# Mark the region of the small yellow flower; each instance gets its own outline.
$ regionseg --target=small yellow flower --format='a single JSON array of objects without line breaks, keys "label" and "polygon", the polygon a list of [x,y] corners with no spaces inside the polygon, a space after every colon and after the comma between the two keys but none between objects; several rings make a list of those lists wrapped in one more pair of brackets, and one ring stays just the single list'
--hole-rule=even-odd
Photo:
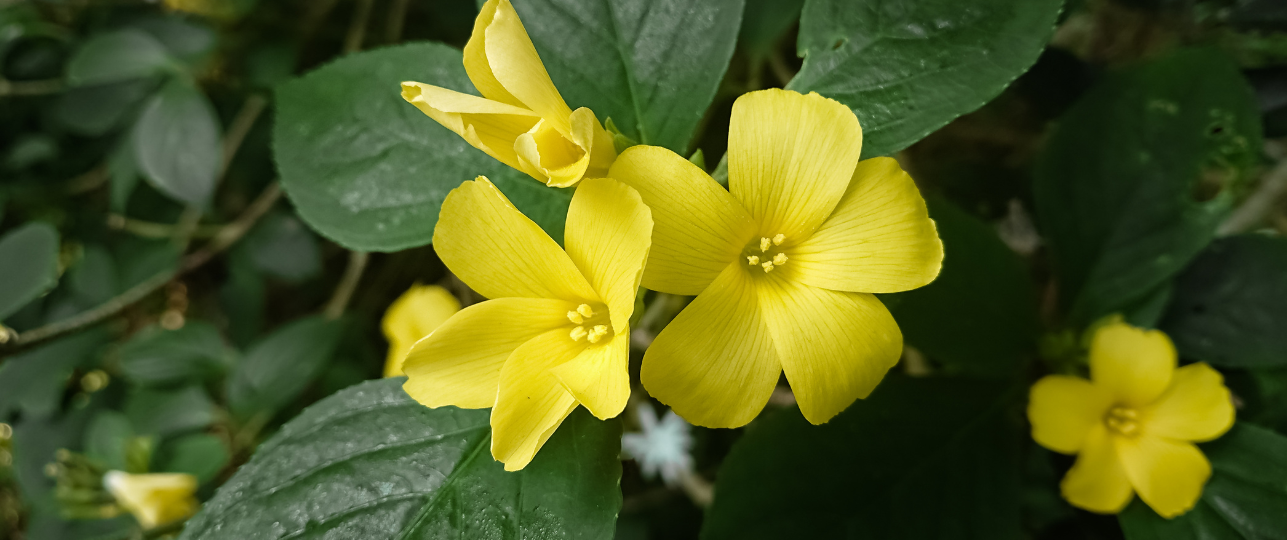
[{"label": "small yellow flower", "polygon": [[765,90],[742,95],[733,106],[729,138],[729,191],[723,189],[702,170],[671,151],[640,145],[621,153],[609,175],[637,189],[652,210],[655,222],[653,245],[642,281],[645,287],[672,294],[698,296],[657,337],[643,359],[641,380],[648,391],[690,422],[707,427],[738,427],[751,421],[765,405],[784,369],[805,418],[820,425],[872,390],[901,355],[902,336],[890,313],[872,293],[900,292],[928,284],[939,274],[943,248],[916,185],[892,158],[877,158],[859,162],[862,132],[852,110],[831,99],[781,90]]},{"label": "small yellow flower", "polygon": [[112,495],[120,506],[132,514],[144,529],[150,529],[187,518],[197,511],[199,504],[194,495],[198,485],[196,477],[189,474],[171,473],[131,474],[119,471],[108,471],[103,478],[103,485]]},{"label": "small yellow flower", "polygon": [[611,136],[603,127],[590,109],[584,107],[572,111],[553,84],[518,16],[509,0],[490,0],[481,8],[471,36],[464,49],[464,65],[468,76],[483,98],[417,82],[402,82],[402,97],[426,114],[492,157],[553,187],[570,187],[584,178],[604,177],[616,154]]},{"label": "small yellow flower", "polygon": [[408,378],[403,388],[412,398],[429,407],[493,408],[491,454],[511,471],[523,468],[578,403],[603,420],[623,411],[630,393],[628,369],[629,322],[644,261],[649,249],[653,218],[635,190],[610,178],[583,180],[573,196],[566,219],[565,250],[516,208],[484,176],[455,188],[444,201],[432,242],[445,265],[474,290],[490,300],[463,309],[412,348],[403,366]]},{"label": "small yellow flower", "polygon": [[389,377],[403,375],[402,364],[407,354],[415,343],[431,333],[450,317],[460,310],[460,303],[450,292],[439,286],[434,285],[426,286],[417,285],[412,287],[391,304],[382,321],[382,330],[390,345],[383,375]]},{"label": "small yellow flower", "polygon": [[1158,514],[1169,519],[1192,509],[1212,471],[1209,461],[1193,443],[1212,440],[1226,432],[1234,423],[1234,407],[1221,375],[1203,362],[1176,369],[1176,352],[1169,338],[1160,331],[1139,329],[1120,322],[1104,326],[1095,333],[1089,355],[1091,380],[1061,375],[1046,376],[1032,387],[1028,412],[1034,440],[1053,451],[1079,456],[1061,483],[1062,495],[1074,506],[1100,513],[1118,513],[1129,503],[1134,492]]}]

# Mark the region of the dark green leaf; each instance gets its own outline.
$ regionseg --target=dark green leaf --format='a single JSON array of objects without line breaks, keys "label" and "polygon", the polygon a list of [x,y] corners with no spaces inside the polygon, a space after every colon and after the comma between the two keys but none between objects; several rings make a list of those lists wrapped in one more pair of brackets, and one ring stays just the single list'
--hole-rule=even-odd
[{"label": "dark green leaf", "polygon": [[127,416],[120,412],[108,410],[98,413],[90,423],[85,433],[84,447],[85,455],[101,466],[109,470],[129,471],[127,448],[135,433]]},{"label": "dark green leaf", "polygon": [[207,205],[222,165],[222,151],[219,121],[209,101],[190,81],[175,77],[149,100],[135,126],[133,136],[135,158],[144,178],[161,192],[180,201],[201,206]]},{"label": "dark green leaf", "polygon": [[763,61],[770,53],[788,28],[799,20],[804,0],[747,0],[737,43],[752,57],[752,61]]},{"label": "dark green leaf", "polygon": [[170,65],[171,59],[164,46],[146,32],[132,29],[124,29],[96,35],[81,45],[68,64],[66,76],[69,83],[76,86],[96,85],[119,82],[146,77],[160,73]]},{"label": "dark green leaf", "polygon": [[1020,454],[1026,435],[1014,407],[1018,401],[1016,393],[1001,385],[946,379],[907,379],[894,376],[886,379],[868,399],[859,401],[825,425],[811,426],[796,409],[776,411],[761,419],[736,443],[720,470],[713,504],[707,513],[702,532],[703,539],[809,538],[932,539],[944,538],[1002,540],[1023,538],[1020,526]]},{"label": "dark green leaf", "polygon": [[262,412],[272,413],[294,400],[330,361],[342,332],[343,322],[312,316],[295,321],[276,331],[249,349],[235,366],[228,381],[227,394],[229,407],[236,416],[245,419]]},{"label": "dark green leaf", "polygon": [[243,250],[235,250],[229,258],[229,274],[228,279],[219,291],[220,303],[228,317],[228,334],[231,341],[239,347],[246,347],[261,333],[264,323],[265,294],[266,285],[264,279],[250,257]]},{"label": "dark green leaf", "polygon": [[349,248],[370,251],[395,251],[430,243],[441,203],[450,190],[480,175],[488,176],[523,212],[560,240],[571,190],[551,189],[473,148],[460,137],[433,121],[400,97],[399,83],[410,79],[462,91],[474,92],[464,72],[461,52],[438,43],[420,43],[349,55],[277,88],[276,101],[278,105],[273,148],[283,184],[304,221],[324,235]]},{"label": "dark green leaf", "polygon": [[515,7],[555,85],[571,107],[589,107],[601,121],[610,117],[625,135],[641,143],[665,147],[687,156],[693,133],[710,104],[726,70],[736,42],[743,5],[743,0],[533,0],[515,3]]},{"label": "dark green leaf", "polygon": [[215,31],[208,25],[174,15],[148,17],[134,22],[133,26],[149,34],[165,47],[173,56],[191,61],[199,59],[214,50],[216,39]]},{"label": "dark green leaf", "polygon": [[214,403],[201,386],[193,385],[173,390],[152,389],[143,387],[137,388],[128,396],[125,404],[124,411],[139,434],[165,436],[204,428],[215,421]]},{"label": "dark green leaf", "polygon": [[942,271],[933,283],[919,289],[890,296],[888,303],[908,343],[918,348],[953,371],[1005,377],[1012,375],[1024,355],[1034,348],[1038,325],[1034,288],[1024,263],[999,238],[993,227],[967,214],[945,200],[933,197],[926,200],[946,250]]},{"label": "dark green leaf", "polygon": [[196,382],[224,371],[230,363],[234,353],[227,347],[218,329],[206,322],[190,321],[177,330],[167,330],[155,325],[140,331],[124,344],[118,352],[122,374],[133,382],[145,385],[163,385]]},{"label": "dark green leaf", "polygon": [[508,474],[490,455],[489,416],[487,410],[429,409],[408,398],[401,388],[402,378],[367,382],[343,391],[311,407],[264,444],[184,529],[183,540],[358,538],[369,540],[460,538],[517,539],[610,539],[620,504],[619,423],[597,421],[581,408],[568,417],[524,470]]},{"label": "dark green leaf", "polygon": [[68,379],[76,368],[92,358],[109,337],[103,329],[93,329],[53,341],[23,353],[5,358],[0,365],[0,422],[16,409],[34,415],[48,415],[58,411]]},{"label": "dark green leaf", "polygon": [[129,199],[140,180],[140,173],[135,155],[133,138],[131,133],[112,151],[108,158],[108,170],[110,177],[110,207],[113,212],[125,215]]},{"label": "dark green leaf", "polygon": [[885,0],[858,2],[851,0],[809,0],[803,9],[797,48],[805,63],[787,88],[803,92],[816,91],[852,107],[862,125],[864,138],[862,153],[864,157],[887,155],[906,147],[959,116],[984,105],[1033,64],[1049,40],[1062,0],[923,0],[912,2]]},{"label": "dark green leaf", "polygon": [[100,136],[122,124],[125,119],[147,95],[154,85],[151,81],[137,80],[128,80],[120,82],[102,85],[70,88],[59,97],[56,113],[59,121],[77,134],[89,136]]},{"label": "dark green leaf", "polygon": [[1138,68],[1111,75],[1085,95],[1062,117],[1038,162],[1034,192],[1037,216],[1050,243],[1060,281],[1061,297],[1069,303],[1074,324],[1082,324],[1132,305],[1167,281],[1211,241],[1215,228],[1230,207],[1231,194],[1257,163],[1261,144],[1259,114],[1252,91],[1234,65],[1220,54],[1209,50],[1184,50]]},{"label": "dark green leaf", "polygon": [[244,240],[241,248],[245,249],[256,267],[266,273],[290,282],[299,282],[314,276],[321,271],[320,250],[316,236],[293,216],[283,212],[270,214],[264,217]]},{"label": "dark green leaf", "polygon": [[71,290],[77,299],[90,306],[95,306],[110,300],[118,291],[118,278],[115,262],[107,249],[98,244],[91,244],[85,246],[82,258],[70,271],[68,280]]},{"label": "dark green leaf", "polygon": [[122,290],[131,288],[163,272],[172,272],[177,268],[182,251],[172,242],[167,240],[147,240],[135,238],[130,238],[120,243],[115,252],[115,258],[118,263],[120,286]]},{"label": "dark green leaf", "polygon": [[1213,474],[1195,508],[1180,516],[1169,520],[1160,517],[1138,498],[1118,516],[1127,540],[1287,540],[1287,453],[1287,438],[1270,431],[1248,424],[1239,424],[1218,440],[1200,446],[1212,464]]},{"label": "dark green leaf", "polygon": [[52,226],[41,222],[32,222],[16,229],[0,238],[0,322],[55,286],[58,279],[59,234]]},{"label": "dark green leaf", "polygon": [[1220,240],[1209,247],[1177,278],[1174,297],[1163,324],[1164,329],[1185,357],[1231,367],[1261,367],[1287,364],[1287,332],[1283,331],[1287,315],[1287,239],[1256,235],[1243,235]]},{"label": "dark green leaf", "polygon": [[159,448],[153,460],[155,472],[186,473],[195,476],[200,484],[204,484],[214,479],[227,464],[230,457],[227,447],[219,437],[210,434],[200,433],[185,436],[165,442]]}]

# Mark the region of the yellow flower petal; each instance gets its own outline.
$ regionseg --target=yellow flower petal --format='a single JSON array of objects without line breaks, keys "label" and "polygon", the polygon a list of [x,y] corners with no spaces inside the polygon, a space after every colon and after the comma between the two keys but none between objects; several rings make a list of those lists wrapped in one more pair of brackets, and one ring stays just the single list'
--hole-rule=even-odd
[{"label": "yellow flower petal", "polygon": [[417,342],[408,355],[403,367],[409,378],[403,388],[412,398],[429,407],[454,406],[465,408],[487,408],[495,404],[502,365],[515,349],[539,335],[557,328],[566,338],[567,312],[576,308],[576,304],[552,299],[503,298],[487,301],[465,308],[450,318],[429,336]]},{"label": "yellow flower petal", "polygon": [[768,274],[757,281],[761,308],[788,381],[805,418],[815,425],[825,423],[858,399],[867,397],[892,366],[896,364],[902,352],[902,335],[892,316],[882,303],[871,294],[838,292],[809,286]]},{"label": "yellow flower petal", "polygon": [[1211,472],[1210,463],[1197,447],[1190,443],[1170,440],[1146,434],[1138,437],[1115,437],[1115,443],[1124,469],[1132,485],[1143,501],[1162,517],[1171,518],[1186,512],[1195,505]]},{"label": "yellow flower petal", "polygon": [[439,123],[462,137],[473,146],[511,167],[522,170],[519,157],[515,149],[516,140],[531,129],[540,119],[535,113],[512,105],[417,82],[402,82],[402,97]]},{"label": "yellow flower petal", "polygon": [[517,14],[508,0],[497,0],[492,20],[485,28],[485,43],[484,50],[491,74],[502,86],[526,108],[536,113],[551,124],[554,129],[568,139],[572,137],[570,119],[572,112],[555,87]]},{"label": "yellow flower petal", "polygon": [[701,293],[739,254],[756,233],[748,213],[730,194],[698,167],[671,151],[660,147],[634,146],[623,152],[612,165],[608,175],[636,189],[651,210],[654,223],[651,249],[642,282],[646,288],[672,294],[693,296]]},{"label": "yellow flower petal", "polygon": [[615,335],[605,343],[590,346],[574,359],[552,369],[553,373],[569,392],[596,417],[605,420],[619,415],[625,407],[631,392],[628,368],[629,360],[629,333]]},{"label": "yellow flower petal", "polygon": [[1087,438],[1093,429],[1103,425],[1105,416],[1112,405],[1112,395],[1083,378],[1057,375],[1042,377],[1031,389],[1027,414],[1032,427],[1032,436],[1037,443],[1051,450],[1067,454],[1073,454],[1083,449]]},{"label": "yellow flower petal", "polygon": [[498,0],[489,0],[481,7],[472,30],[471,36],[465,46],[463,61],[468,77],[481,94],[488,99],[526,108],[519,99],[510,94],[496,78],[488,62],[485,33],[494,19],[498,9],[503,7],[512,13],[513,7],[508,1]]},{"label": "yellow flower petal", "polygon": [[144,529],[150,529],[186,518],[194,513],[199,505],[194,495],[198,486],[196,477],[190,474],[170,473],[130,474],[119,471],[108,471],[103,478],[103,485],[112,495],[120,506],[132,514]]},{"label": "yellow flower petal", "polygon": [[1061,491],[1064,498],[1072,505],[1089,511],[1107,514],[1113,514],[1121,511],[1132,499],[1133,491],[1129,480],[1118,457],[1118,453],[1113,443],[1113,438],[1104,426],[1100,425],[1092,429],[1088,435],[1074,465],[1068,472],[1061,483]]},{"label": "yellow flower petal", "polygon": [[572,199],[567,216],[565,231],[565,251],[609,309],[613,330],[617,333],[628,333],[628,323],[633,311],[640,279],[651,241],[652,223],[651,213],[636,191],[624,184],[611,179],[591,179],[581,183]]},{"label": "yellow flower petal", "polygon": [[1236,415],[1229,390],[1224,386],[1222,375],[1204,362],[1179,368],[1174,373],[1170,387],[1152,404],[1142,409],[1140,422],[1146,433],[1167,438],[1199,442],[1212,440],[1222,435],[1232,427]]},{"label": "yellow flower petal", "polygon": [[746,93],[735,101],[732,112],[728,149],[730,193],[739,200],[761,227],[761,234],[768,236],[783,234],[789,239],[802,238],[813,232],[832,212],[849,184],[860,155],[862,135],[857,118],[847,106],[813,93],[805,95],[779,88]]},{"label": "yellow flower petal", "polygon": [[573,301],[597,301],[597,296],[584,277],[562,249],[537,225],[517,210],[491,182],[480,176],[476,181],[468,181],[450,192],[443,203],[433,237],[434,249],[449,269],[474,290],[489,298],[511,297],[558,298]]},{"label": "yellow flower petal", "polygon": [[737,265],[730,265],[660,333],[644,355],[640,378],[648,392],[691,423],[707,427],[740,427],[754,419],[768,401],[781,372],[781,366],[759,306],[759,298],[751,277]]},{"label": "yellow flower petal", "polygon": [[539,335],[516,349],[501,369],[500,388],[491,418],[492,438],[491,450],[494,458],[504,463],[506,471],[515,471],[524,468],[567,416],[577,405],[576,399],[555,378],[550,369],[574,358],[586,348],[584,340],[577,342],[570,339],[564,328]]},{"label": "yellow flower petal", "polygon": [[412,287],[391,304],[382,321],[382,330],[390,345],[384,372],[385,378],[402,374],[402,364],[407,354],[415,343],[431,333],[453,315],[460,310],[460,303],[449,291],[437,285],[423,286],[416,285]]},{"label": "yellow flower petal", "polygon": [[1094,336],[1089,355],[1091,377],[1095,384],[1108,390],[1120,403],[1139,407],[1153,402],[1170,384],[1176,364],[1177,355],[1170,339],[1161,331],[1140,329],[1121,322],[1114,322],[1101,327]]},{"label": "yellow flower petal", "polygon": [[928,216],[925,202],[913,181],[893,158],[881,157],[861,161],[855,169],[849,186],[832,214],[813,235],[791,251],[791,263],[803,283],[834,290],[879,293],[901,292],[923,286],[934,280],[941,268],[943,248],[934,223]]}]

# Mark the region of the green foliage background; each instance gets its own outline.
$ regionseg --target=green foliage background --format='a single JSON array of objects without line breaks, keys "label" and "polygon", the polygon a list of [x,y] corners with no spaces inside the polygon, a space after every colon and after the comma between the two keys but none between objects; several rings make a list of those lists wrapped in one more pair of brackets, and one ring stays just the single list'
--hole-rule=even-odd
[{"label": "green foliage background", "polygon": [[[522,473],[507,473],[488,456],[488,412],[422,408],[404,395],[397,380],[378,380],[386,351],[378,320],[393,298],[415,283],[443,283],[467,304],[480,299],[447,272],[429,245],[441,201],[460,182],[485,174],[527,215],[559,240],[572,190],[550,189],[484,155],[401,100],[397,83],[410,79],[473,93],[460,58],[479,4],[472,0],[0,0],[0,539],[482,538],[1229,539],[1287,539],[1287,128],[1287,11],[1269,0],[513,0],[555,84],[572,108],[587,106],[631,140],[691,155],[722,180],[730,107],[739,94],[772,86],[820,93],[851,106],[864,128],[863,157],[892,155],[917,179],[946,247],[943,273],[924,289],[883,296],[907,338],[903,360],[874,393],[822,427],[804,422],[786,390],[745,430],[694,430],[698,486],[670,489],[620,454],[620,434],[640,428],[631,414],[605,423],[576,411]],[[1165,521],[1137,500],[1116,518],[1075,510],[1059,497],[1058,482],[1073,460],[1033,444],[1024,417],[1028,385],[1046,373],[1084,373],[1084,331],[1114,313],[1171,335],[1184,362],[1205,361],[1220,369],[1236,397],[1238,426],[1203,447],[1216,472],[1193,512]],[[188,522],[145,532],[127,515],[117,515],[97,476],[107,470],[193,473],[204,510]],[[648,293],[641,332],[657,332],[685,301]]]}]

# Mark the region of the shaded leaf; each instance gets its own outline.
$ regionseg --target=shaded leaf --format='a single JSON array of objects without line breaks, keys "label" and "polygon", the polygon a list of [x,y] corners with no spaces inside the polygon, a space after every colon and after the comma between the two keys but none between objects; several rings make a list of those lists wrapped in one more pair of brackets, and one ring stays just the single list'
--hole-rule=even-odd
[{"label": "shaded leaf", "polygon": [[158,449],[153,459],[155,472],[179,473],[191,474],[197,478],[199,484],[204,484],[214,479],[227,464],[230,458],[229,452],[223,441],[215,435],[200,433],[181,437],[164,442]]},{"label": "shaded leaf", "polygon": [[100,327],[55,340],[25,352],[5,358],[0,365],[0,421],[4,421],[13,411],[22,410],[25,414],[41,416],[49,415],[59,410],[66,385],[75,368],[94,358],[99,348],[106,343],[110,335]]},{"label": "shaded leaf", "polygon": [[246,250],[255,266],[267,274],[292,282],[302,281],[318,274],[321,270],[321,256],[318,241],[311,231],[296,218],[283,212],[266,215],[247,236],[240,247]]},{"label": "shaded leaf", "polygon": [[215,404],[201,386],[192,385],[176,389],[155,389],[143,387],[136,387],[126,400],[124,411],[139,434],[165,436],[204,428],[215,421]]},{"label": "shaded leaf", "polygon": [[32,222],[17,228],[0,238],[0,322],[55,286],[58,279],[59,234],[53,227],[43,222]]},{"label": "shaded leaf", "polygon": [[113,83],[148,77],[158,74],[167,69],[171,62],[171,58],[163,45],[146,32],[134,29],[123,29],[97,35],[84,42],[67,64],[66,78],[72,86],[86,86]]},{"label": "shaded leaf", "polygon": [[221,128],[214,110],[208,99],[189,81],[175,77],[150,98],[136,123],[132,137],[137,164],[145,179],[163,193],[182,202],[202,206],[208,203],[222,166]]},{"label": "shaded leaf", "polygon": [[228,367],[234,354],[225,343],[217,328],[207,323],[189,320],[181,329],[168,330],[158,326],[149,327],[132,336],[118,351],[122,374],[134,383],[145,385],[163,385],[193,382],[221,373]]},{"label": "shaded leaf", "polygon": [[296,398],[330,361],[342,333],[343,322],[311,316],[293,322],[274,332],[250,348],[235,366],[227,384],[228,405],[235,416],[245,419],[259,413],[273,413]]}]

